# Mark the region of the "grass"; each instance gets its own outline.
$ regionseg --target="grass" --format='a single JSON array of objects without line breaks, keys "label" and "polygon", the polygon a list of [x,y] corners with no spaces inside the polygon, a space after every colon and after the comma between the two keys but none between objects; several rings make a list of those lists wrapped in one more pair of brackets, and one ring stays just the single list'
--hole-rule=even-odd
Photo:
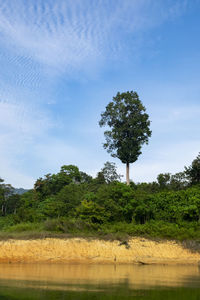
[{"label": "grass", "polygon": [[156,239],[171,239],[179,241],[186,241],[188,240],[200,243],[200,224],[196,222],[187,222],[179,224],[172,223],[168,223],[161,221],[153,221],[143,224],[138,224],[122,222],[106,224],[91,224],[79,219],[67,219],[59,218],[57,219],[51,219],[38,223],[33,223],[29,222],[9,225],[3,227],[0,231],[0,239],[13,239],[18,238],[23,239],[43,238],[47,237],[66,238],[76,237],[95,238],[110,240],[114,240],[127,241],[130,237],[137,236]]}]

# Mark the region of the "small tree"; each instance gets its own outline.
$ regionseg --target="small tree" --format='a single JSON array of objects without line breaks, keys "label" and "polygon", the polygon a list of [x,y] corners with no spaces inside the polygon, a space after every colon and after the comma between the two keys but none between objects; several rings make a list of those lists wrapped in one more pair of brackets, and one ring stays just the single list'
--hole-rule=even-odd
[{"label": "small tree", "polygon": [[123,176],[118,174],[117,172],[115,163],[109,162],[107,161],[104,165],[104,166],[101,171],[102,171],[103,174],[105,179],[106,183],[110,183],[114,181],[120,181]]},{"label": "small tree", "polygon": [[104,146],[111,155],[120,159],[122,162],[126,164],[126,176],[127,186],[130,182],[129,175],[129,164],[135,162],[141,153],[141,148],[144,143],[148,144],[148,139],[151,135],[149,116],[145,112],[146,110],[139,98],[138,94],[132,91],[131,92],[121,93],[118,92],[111,102],[106,106],[106,110],[101,115],[101,119],[99,123],[100,127],[108,125],[111,129],[104,132],[106,140]]},{"label": "small tree", "polygon": [[158,183],[161,189],[165,189],[165,188],[169,187],[169,186],[171,175],[170,173],[162,173],[158,175],[157,178]]},{"label": "small tree", "polygon": [[0,180],[0,201],[1,211],[1,215],[4,216],[7,214],[8,200],[9,197],[13,194],[14,190],[14,188],[9,184],[5,184],[3,179],[1,177]]},{"label": "small tree", "polygon": [[189,184],[189,182],[187,176],[185,172],[179,172],[173,175],[171,175],[170,182],[170,189],[175,190],[180,190],[186,188]]}]

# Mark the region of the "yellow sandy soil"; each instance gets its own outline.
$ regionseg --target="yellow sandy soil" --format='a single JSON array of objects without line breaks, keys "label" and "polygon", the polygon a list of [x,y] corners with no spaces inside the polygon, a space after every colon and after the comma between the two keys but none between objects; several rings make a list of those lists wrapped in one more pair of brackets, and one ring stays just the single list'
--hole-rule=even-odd
[{"label": "yellow sandy soil", "polygon": [[164,264],[198,264],[200,261],[200,253],[193,253],[174,241],[166,241],[158,242],[140,238],[132,238],[129,242],[130,246],[128,250],[125,245],[120,245],[119,241],[88,240],[81,238],[64,239],[46,238],[47,239],[29,240],[16,240],[0,241],[0,262],[11,263],[21,263],[52,262],[75,263],[115,263],[113,264],[124,263]]}]

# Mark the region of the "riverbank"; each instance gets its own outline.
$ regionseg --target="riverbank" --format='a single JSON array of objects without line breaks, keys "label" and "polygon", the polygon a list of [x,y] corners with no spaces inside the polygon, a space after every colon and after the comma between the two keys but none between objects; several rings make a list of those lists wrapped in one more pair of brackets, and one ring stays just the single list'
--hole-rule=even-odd
[{"label": "riverbank", "polygon": [[200,260],[200,253],[197,251],[193,251],[184,247],[183,243],[172,241],[155,241],[143,238],[135,237],[137,238],[132,238],[128,241],[121,242],[116,240],[112,241],[108,241],[95,239],[75,238],[62,239],[56,238],[50,238],[26,240],[12,240],[0,241],[0,263],[72,263],[107,264],[199,264]]}]

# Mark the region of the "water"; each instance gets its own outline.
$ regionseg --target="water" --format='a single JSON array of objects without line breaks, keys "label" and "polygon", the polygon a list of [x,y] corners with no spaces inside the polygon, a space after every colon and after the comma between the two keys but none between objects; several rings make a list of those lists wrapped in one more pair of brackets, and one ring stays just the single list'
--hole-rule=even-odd
[{"label": "water", "polygon": [[159,300],[163,299],[200,300],[200,270],[198,266],[171,266],[123,265],[73,265],[51,264],[0,264],[0,300],[9,299],[31,300],[36,299],[67,299],[86,300],[94,299],[107,300],[113,299],[117,300],[130,299],[154,299]]}]

